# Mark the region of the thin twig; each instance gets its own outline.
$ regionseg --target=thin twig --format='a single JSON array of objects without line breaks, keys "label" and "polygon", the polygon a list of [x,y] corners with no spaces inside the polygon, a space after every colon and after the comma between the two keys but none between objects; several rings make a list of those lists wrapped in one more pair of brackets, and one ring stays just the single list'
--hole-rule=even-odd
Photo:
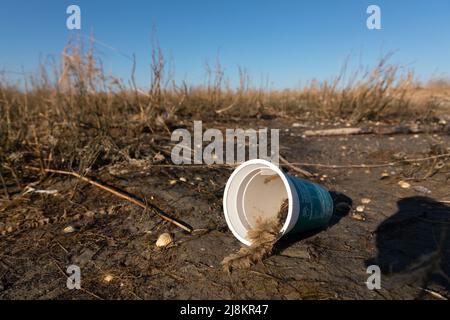
[{"label": "thin twig", "polygon": [[[58,263],[56,259],[54,257],[50,255],[51,259],[52,257],[53,262],[59,271],[68,279],[69,277],[66,273]],[[88,290],[82,287],[81,286],[79,290],[86,293],[99,300],[104,300],[103,298]]]},{"label": "thin twig", "polygon": [[[281,163],[283,162],[282,166],[290,167],[293,170],[298,172],[306,175],[306,174],[310,173],[306,171],[303,173],[303,169],[298,168],[297,166],[313,167],[324,168],[339,169],[344,168],[362,168],[360,169],[369,168],[374,168],[395,166],[400,165],[405,163],[420,162],[436,159],[450,157],[450,153],[443,154],[434,156],[412,159],[405,159],[397,161],[375,164],[360,164],[338,165],[326,164],[314,163],[292,162],[288,162],[287,160],[280,156]],[[229,164],[203,164],[179,165],[169,164],[151,165],[150,168],[171,168],[175,167],[183,169],[187,169],[218,168],[227,168],[231,169],[239,165],[239,163],[233,165]]]},{"label": "thin twig", "polygon": [[3,164],[3,167],[11,172],[12,175],[17,185],[21,190],[23,187],[13,166],[8,166],[10,165]]},{"label": "thin twig", "polygon": [[[149,207],[160,217],[165,220],[169,222],[190,233],[191,233],[193,229],[185,223],[176,220],[168,215],[158,207],[150,202],[148,206],[143,202],[128,195],[124,193],[107,186],[101,184],[95,181],[81,175],[75,172],[63,171],[62,170],[44,169],[44,172],[48,173],[52,173],[71,176],[75,177],[96,187],[108,192],[118,197],[126,200],[144,209],[149,209]],[[27,166],[25,168],[36,171],[41,171],[41,169],[33,167]]]},{"label": "thin twig", "polygon": [[3,187],[6,198],[7,199],[8,199],[9,201],[10,197],[7,187],[6,183],[0,170],[0,177]]},{"label": "thin twig", "polygon": [[450,157],[450,153],[433,156],[423,158],[411,159],[405,159],[397,161],[379,164],[368,164],[334,165],[321,164],[305,163],[289,163],[292,165],[311,167],[332,168],[372,168],[385,167],[394,166],[405,163],[421,162],[429,160]]},{"label": "thin twig", "polygon": [[439,293],[435,291],[424,288],[419,287],[419,289],[420,289],[428,293],[434,297],[439,299],[442,300],[447,300],[449,299],[445,297]]},{"label": "thin twig", "polygon": [[306,177],[313,177],[313,174],[305,170],[298,167],[292,163],[288,162],[285,158],[280,155],[279,158],[284,165],[289,168],[301,174]]}]

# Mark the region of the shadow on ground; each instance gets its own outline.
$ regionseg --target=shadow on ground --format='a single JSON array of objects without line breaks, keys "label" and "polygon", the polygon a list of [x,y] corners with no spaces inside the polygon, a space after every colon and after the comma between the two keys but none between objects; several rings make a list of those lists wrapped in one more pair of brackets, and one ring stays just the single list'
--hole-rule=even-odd
[{"label": "shadow on ground", "polygon": [[341,219],[348,215],[352,207],[353,202],[351,198],[344,194],[339,192],[331,191],[330,190],[330,194],[333,200],[333,214],[329,223],[326,227],[305,232],[298,234],[289,234],[284,237],[277,242],[274,249],[275,253],[279,253],[296,243],[311,237],[327,229],[331,228],[335,225],[338,224]]},{"label": "shadow on ground", "polygon": [[[405,284],[414,285],[426,289],[433,285],[441,286],[448,292],[450,288],[450,254],[449,250],[450,246],[449,228],[450,222],[450,207],[427,197],[408,197],[397,201],[398,211],[379,225],[375,233],[378,252],[376,257],[367,261],[367,265],[378,265],[384,275],[401,276]],[[424,290],[417,298],[423,297]]]}]

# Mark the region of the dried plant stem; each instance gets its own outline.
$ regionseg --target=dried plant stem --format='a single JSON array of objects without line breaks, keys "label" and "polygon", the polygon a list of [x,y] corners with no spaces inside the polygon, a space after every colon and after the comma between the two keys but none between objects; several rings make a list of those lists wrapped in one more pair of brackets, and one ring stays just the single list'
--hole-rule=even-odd
[{"label": "dried plant stem", "polygon": [[375,128],[367,127],[354,127],[338,128],[315,130],[306,130],[303,134],[308,137],[312,137],[319,136],[323,137],[332,136],[350,135],[373,134],[383,135],[404,134],[413,134],[428,132],[430,133],[435,132],[442,132],[443,130],[437,127],[424,128],[420,128],[415,124],[413,125],[404,125],[384,127],[373,127]]},{"label": "dried plant stem", "polygon": [[443,154],[432,156],[422,158],[410,159],[405,159],[392,162],[377,164],[365,164],[343,165],[330,165],[324,164],[302,163],[290,163],[290,165],[304,166],[309,167],[334,168],[373,168],[386,167],[395,166],[404,163],[409,163],[420,162],[437,159],[450,157],[450,153],[445,153],[447,154]]},{"label": "dried plant stem", "polygon": [[[99,183],[93,180],[83,176],[75,172],[66,171],[50,169],[44,169],[44,172],[49,173],[72,176],[77,178],[94,186],[98,188],[108,192],[118,197],[126,200],[144,209],[148,209],[151,208],[158,216],[167,221],[186,231],[190,233],[194,230],[189,226],[186,223],[178,221],[168,215],[158,207],[156,205],[149,203],[145,203],[142,201],[134,198],[124,193]],[[27,166],[24,168],[36,171],[41,171],[41,169],[34,167]]]},{"label": "dried plant stem", "polygon": [[3,164],[3,167],[8,170],[9,170],[14,179],[16,183],[19,188],[22,188],[22,185],[20,181],[17,173],[14,167],[9,165]]},{"label": "dried plant stem", "polygon": [[313,174],[305,170],[300,168],[289,162],[283,157],[280,155],[279,157],[281,161],[285,166],[302,175],[306,177],[312,177],[313,175]]},{"label": "dried plant stem", "polygon": [[[66,273],[59,264],[56,259],[52,256],[51,257],[53,261],[53,262],[57,268],[63,275],[64,276],[68,279],[68,275]],[[81,286],[80,290],[95,298],[99,300],[104,300],[104,299],[92,292],[82,287]]]},{"label": "dried plant stem", "polygon": [[0,180],[1,180],[5,195],[7,199],[10,199],[10,195],[9,195],[6,183],[0,170]]},{"label": "dried plant stem", "polygon": [[[450,157],[450,153],[447,153],[438,155],[421,158],[398,160],[398,161],[374,164],[356,164],[342,165],[326,164],[314,163],[292,162],[287,161],[285,158],[280,156],[281,165],[291,169],[307,177],[314,176],[309,172],[297,166],[311,167],[324,168],[336,169],[355,168],[355,169],[360,168],[362,169],[367,168],[373,168],[388,167],[400,165],[406,163],[422,162],[425,161]],[[227,168],[231,169],[239,165],[221,164],[197,164],[187,165],[159,164],[161,165],[157,164],[150,166],[156,168],[170,168],[175,167],[184,169],[221,168]]]}]

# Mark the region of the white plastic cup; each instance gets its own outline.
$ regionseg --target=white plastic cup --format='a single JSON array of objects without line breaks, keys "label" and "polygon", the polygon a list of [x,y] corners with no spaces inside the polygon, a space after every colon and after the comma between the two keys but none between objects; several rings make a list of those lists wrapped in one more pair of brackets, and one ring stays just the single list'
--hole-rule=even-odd
[{"label": "white plastic cup", "polygon": [[287,198],[289,206],[286,220],[280,231],[280,237],[290,232],[301,232],[326,225],[332,216],[333,208],[332,200],[327,190],[317,184],[285,174],[278,166],[265,160],[255,159],[241,164],[232,174],[226,184],[223,201],[224,215],[229,228],[237,239],[248,247],[252,244],[247,238],[248,231],[255,227],[257,218],[275,219],[283,203]]}]

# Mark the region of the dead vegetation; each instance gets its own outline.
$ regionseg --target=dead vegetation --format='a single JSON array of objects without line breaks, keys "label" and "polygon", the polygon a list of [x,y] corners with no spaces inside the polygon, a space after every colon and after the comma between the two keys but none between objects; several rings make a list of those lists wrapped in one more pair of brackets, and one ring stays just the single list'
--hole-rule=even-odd
[{"label": "dead vegetation", "polygon": [[[173,128],[188,125],[184,119],[214,119],[243,117],[268,118],[278,117],[317,118],[334,116],[353,122],[388,119],[392,116],[424,121],[433,118],[433,109],[449,97],[450,87],[447,82],[429,83],[430,90],[415,81],[411,72],[389,64],[387,55],[373,69],[366,71],[359,70],[348,77],[341,75],[332,81],[317,82],[313,81],[302,89],[281,91],[250,87],[247,73],[240,68],[240,84],[238,88],[232,88],[226,84],[224,72],[218,61],[216,68],[208,68],[208,81],[204,87],[190,87],[186,83],[176,84],[171,78],[162,52],[156,42],[152,56],[150,89],[146,91],[138,88],[134,75],[135,63],[128,84],[120,79],[105,74],[100,60],[96,59],[92,43],[87,50],[81,45],[70,43],[64,50],[61,61],[54,61],[41,67],[38,75],[25,75],[19,84],[11,83],[4,73],[0,80],[0,128],[1,180],[3,187],[9,180],[14,180],[18,187],[23,187],[25,174],[22,169],[23,164],[37,166],[41,168],[65,169],[83,174],[105,165],[123,161],[146,160],[150,162],[162,152],[167,154],[168,150],[161,146],[161,135],[165,139]],[[436,100],[438,94],[442,99]]]},{"label": "dead vegetation", "polygon": [[251,246],[247,247],[242,247],[239,251],[228,256],[223,259],[222,264],[225,271],[230,272],[235,269],[247,269],[254,264],[259,262],[268,257],[271,253],[276,242],[280,237],[280,231],[285,223],[288,211],[288,200],[284,200],[282,204],[276,218],[272,220],[263,219],[259,216],[256,220],[256,226],[248,231],[247,238],[251,242]]}]

